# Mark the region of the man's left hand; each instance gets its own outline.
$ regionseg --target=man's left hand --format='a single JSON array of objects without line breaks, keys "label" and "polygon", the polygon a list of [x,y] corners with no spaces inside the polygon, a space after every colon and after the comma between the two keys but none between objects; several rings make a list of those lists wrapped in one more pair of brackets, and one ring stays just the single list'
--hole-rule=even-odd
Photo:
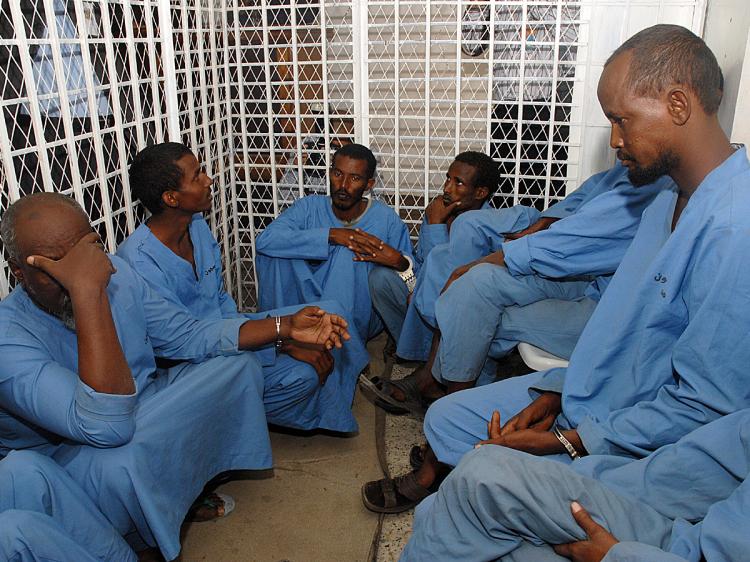
[{"label": "man's left hand", "polygon": [[556,553],[577,562],[600,562],[614,545],[620,542],[603,527],[594,521],[585,509],[577,502],[571,502],[571,513],[578,524],[588,536],[587,540],[557,545],[552,546]]},{"label": "man's left hand", "polygon": [[504,434],[503,436],[499,411],[494,411],[488,426],[488,435],[489,439],[481,441],[474,447],[479,447],[486,444],[493,444],[507,447],[537,455],[544,455],[558,453],[564,453],[565,451],[561,444],[553,433],[545,430],[533,429],[523,429]]},{"label": "man's left hand", "polygon": [[349,241],[348,248],[355,254],[354,261],[370,262],[385,266],[396,270],[403,271],[408,267],[408,262],[398,250],[387,244],[375,236],[360,229],[355,229],[352,234]]}]

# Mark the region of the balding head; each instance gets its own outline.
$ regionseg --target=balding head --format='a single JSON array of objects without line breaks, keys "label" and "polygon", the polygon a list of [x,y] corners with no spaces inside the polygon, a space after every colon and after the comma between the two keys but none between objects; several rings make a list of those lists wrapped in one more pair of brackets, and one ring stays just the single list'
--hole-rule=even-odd
[{"label": "balding head", "polygon": [[677,25],[659,24],[640,31],[627,40],[611,55],[605,64],[605,68],[625,53],[630,53],[630,64],[624,83],[625,87],[638,96],[657,98],[670,87],[679,86],[690,90],[706,113],[711,116],[717,112],[723,95],[723,74],[714,55],[703,40],[685,28]]},{"label": "balding head", "polygon": [[23,197],[11,204],[2,216],[0,224],[0,236],[11,260],[16,262],[23,257],[19,242],[19,234],[25,244],[30,236],[39,242],[52,241],[71,234],[71,230],[77,231],[89,226],[88,218],[79,204],[72,198],[56,193],[37,193]]}]

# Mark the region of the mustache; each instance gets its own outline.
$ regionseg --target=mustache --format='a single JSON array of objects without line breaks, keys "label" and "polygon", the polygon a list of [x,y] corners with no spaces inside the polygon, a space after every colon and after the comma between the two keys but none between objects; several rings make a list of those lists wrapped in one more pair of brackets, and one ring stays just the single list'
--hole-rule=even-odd
[{"label": "mustache", "polygon": [[634,161],[632,157],[621,150],[617,150],[616,156],[620,161],[627,160]]}]

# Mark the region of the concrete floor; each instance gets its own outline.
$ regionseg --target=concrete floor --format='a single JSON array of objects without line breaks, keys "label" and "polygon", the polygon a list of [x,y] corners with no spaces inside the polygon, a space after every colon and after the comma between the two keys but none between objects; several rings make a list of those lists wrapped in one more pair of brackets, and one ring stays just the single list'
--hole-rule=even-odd
[{"label": "concrete floor", "polygon": [[[377,457],[375,439],[375,414],[373,405],[357,393],[354,405],[354,412],[360,426],[360,433],[352,438],[327,435],[301,436],[275,432],[271,434],[275,465],[272,476],[262,479],[233,481],[220,487],[219,491],[232,495],[237,503],[235,511],[224,519],[212,522],[190,524],[183,529],[183,550],[179,561],[245,562],[369,562],[371,545],[378,526],[378,516],[364,509],[360,497],[360,489],[363,482],[383,477]],[[379,337],[370,344],[372,372],[381,372],[384,338]]]}]

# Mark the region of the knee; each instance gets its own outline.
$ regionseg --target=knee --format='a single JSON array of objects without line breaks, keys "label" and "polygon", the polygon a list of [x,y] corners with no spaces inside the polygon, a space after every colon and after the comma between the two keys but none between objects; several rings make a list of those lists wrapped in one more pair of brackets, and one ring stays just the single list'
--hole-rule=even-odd
[{"label": "knee", "polygon": [[[34,488],[36,483],[46,481],[45,475],[50,475],[54,472],[64,470],[47,456],[31,451],[12,451],[0,464],[0,482],[13,481],[12,486],[16,488]],[[0,487],[7,489],[3,483]]]},{"label": "knee", "polygon": [[394,270],[389,268],[378,266],[374,266],[370,272],[368,278],[368,284],[371,297],[374,302],[390,298],[396,293],[397,289],[396,283],[403,285],[403,283]]},{"label": "knee", "polygon": [[424,421],[424,431],[429,441],[433,437],[439,438],[447,433],[449,428],[453,425],[453,420],[455,420],[458,409],[455,398],[459,393],[454,393],[443,397],[431,404],[426,413]]},{"label": "knee", "polygon": [[7,534],[9,538],[13,535],[17,536],[27,531],[38,529],[40,520],[44,515],[38,512],[23,510],[11,509],[0,513],[0,526],[3,530],[3,534]]}]

